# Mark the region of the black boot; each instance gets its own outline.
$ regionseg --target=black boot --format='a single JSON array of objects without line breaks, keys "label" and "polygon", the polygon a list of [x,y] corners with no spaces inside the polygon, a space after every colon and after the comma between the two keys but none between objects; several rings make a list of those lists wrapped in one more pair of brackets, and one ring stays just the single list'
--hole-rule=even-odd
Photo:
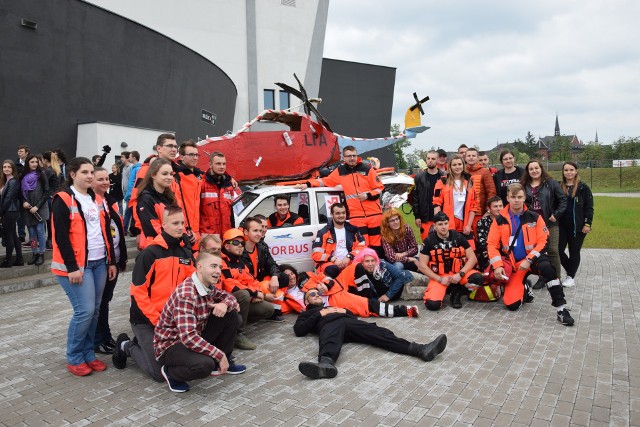
[{"label": "black boot", "polygon": [[11,257],[6,257],[4,261],[0,264],[0,268],[10,268],[12,265]]},{"label": "black boot", "polygon": [[37,253],[37,258],[34,264],[38,266],[44,264],[44,254],[42,253],[38,254]]},{"label": "black boot", "polygon": [[423,360],[428,362],[432,360],[446,348],[447,342],[447,338],[445,334],[441,334],[435,339],[431,343],[425,344],[411,343],[409,349],[409,354],[413,356],[421,358]]},{"label": "black boot", "polygon": [[462,308],[461,298],[462,294],[462,293],[456,290],[454,290],[451,294],[450,300],[451,304],[451,308],[458,309]]},{"label": "black boot", "polygon": [[24,266],[24,261],[22,257],[20,257],[22,256],[18,257],[13,261],[12,266]]},{"label": "black boot", "polygon": [[319,363],[309,362],[301,362],[299,365],[299,369],[301,373],[308,377],[313,379],[328,378],[335,378],[338,372],[336,368],[332,359],[328,357],[320,357]]},{"label": "black boot", "polygon": [[32,257],[31,260],[26,264],[30,265],[34,265],[37,261],[39,257],[39,254],[35,253],[31,255],[33,256]]}]

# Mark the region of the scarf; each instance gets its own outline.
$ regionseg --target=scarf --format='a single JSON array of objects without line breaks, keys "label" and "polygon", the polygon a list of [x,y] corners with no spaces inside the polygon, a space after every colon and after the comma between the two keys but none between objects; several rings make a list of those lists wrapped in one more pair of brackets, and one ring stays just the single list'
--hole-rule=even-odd
[{"label": "scarf", "polygon": [[36,171],[31,171],[26,174],[23,178],[21,182],[21,186],[22,194],[25,200],[29,200],[28,196],[29,192],[35,190],[39,176]]}]

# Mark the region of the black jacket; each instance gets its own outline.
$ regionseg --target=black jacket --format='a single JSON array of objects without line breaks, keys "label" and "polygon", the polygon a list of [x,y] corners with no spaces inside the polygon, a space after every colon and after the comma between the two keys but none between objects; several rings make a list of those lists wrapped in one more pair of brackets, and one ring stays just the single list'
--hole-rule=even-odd
[{"label": "black jacket", "polygon": [[[280,271],[270,252],[268,245],[261,240],[256,246],[255,250],[258,250],[258,262],[256,280],[261,281],[265,280],[265,277],[270,276],[279,276]],[[251,274],[255,271],[253,263],[246,248],[241,257],[242,262],[248,267]]]},{"label": "black jacket", "polygon": [[562,225],[569,228],[575,236],[576,232],[581,232],[584,225],[592,226],[594,211],[593,196],[591,191],[587,184],[580,182],[579,186],[572,197],[567,202],[572,203],[573,207],[569,216],[569,212],[565,212],[565,214],[561,219]]},{"label": "black jacket", "polygon": [[[433,217],[433,190],[427,175],[429,174],[426,170],[417,174],[415,178],[415,187],[413,197],[413,209],[415,218],[424,221],[431,221]],[[445,171],[438,170],[438,174],[442,177],[446,175]]]},{"label": "black jacket", "polygon": [[298,316],[293,328],[296,336],[301,337],[306,335],[311,332],[318,333],[327,324],[335,320],[346,317],[358,320],[349,309],[346,313],[333,313],[322,316],[319,312],[325,307],[314,307],[302,312]]},{"label": "black jacket", "polygon": [[[538,196],[541,206],[542,212],[542,216],[547,226],[556,226],[564,213],[566,208],[567,199],[562,190],[558,182],[553,179],[546,179],[540,186],[538,190]],[[530,185],[526,185],[526,204],[529,209],[532,209],[533,197],[532,188]],[[555,223],[548,221],[551,215],[555,216],[556,221]]]},{"label": "black jacket", "polygon": [[109,216],[111,220],[115,223],[119,233],[120,239],[118,246],[120,258],[117,263],[117,267],[121,272],[125,271],[128,259],[127,249],[126,245],[123,221],[118,211],[113,209],[114,204],[118,201],[110,194],[105,192],[105,199],[108,205],[109,209]]},{"label": "black jacket", "polygon": [[124,197],[122,190],[122,174],[117,174],[110,173],[109,178],[110,184],[109,195],[117,201],[123,201]]},{"label": "black jacket", "polygon": [[[2,191],[0,198],[0,217],[4,216],[8,212],[20,212],[21,207],[20,186],[20,181],[15,178],[11,178],[5,185]],[[9,226],[9,224],[5,224],[5,226]]]}]

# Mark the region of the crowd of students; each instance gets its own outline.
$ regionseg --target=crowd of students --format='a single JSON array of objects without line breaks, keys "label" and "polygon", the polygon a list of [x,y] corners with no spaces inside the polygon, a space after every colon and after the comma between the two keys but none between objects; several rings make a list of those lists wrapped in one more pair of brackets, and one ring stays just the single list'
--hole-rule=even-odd
[{"label": "crowd of students", "polygon": [[[1,211],[9,264],[20,265],[19,225],[7,227],[20,213],[30,232],[35,262],[41,263],[46,244],[44,223],[48,220],[53,252],[51,268],[74,308],[67,335],[67,370],[80,377],[108,368],[95,353],[112,354],[114,367],[125,370],[129,357],[151,379],[166,382],[174,393],[187,391],[191,380],[214,375],[243,373],[247,368],[234,360],[233,347],[250,351],[258,347],[246,334],[246,323],[261,320],[282,322],[284,313],[302,313],[293,329],[299,337],[315,330],[320,336],[318,362],[301,362],[299,370],[311,378],[330,378],[337,374],[335,363],[343,342],[363,342],[430,361],[447,346],[444,334],[427,344],[409,343],[383,328],[364,326],[352,317],[418,317],[418,306],[391,304],[401,297],[403,286],[414,278],[411,272],[419,272],[430,279],[423,298],[426,309],[439,310],[449,294],[452,308],[460,308],[462,298],[488,283],[485,267],[504,290],[503,303],[512,311],[534,298],[525,281],[530,272],[538,274],[548,289],[562,325],[573,324],[559,280],[561,262],[567,272],[565,286],[574,285],[581,243],[590,229],[593,213],[592,194],[579,179],[575,163],[565,163],[561,185],[551,179],[538,161],[528,162],[517,184],[512,152],[501,154],[504,170],[493,174],[479,162],[477,150],[469,149],[450,158],[443,171],[442,153],[428,152],[425,170],[417,175],[413,205],[422,247],[397,209],[382,210],[379,199],[383,188],[372,167],[364,164],[352,146],[343,149],[344,163],[328,176],[298,186],[343,185],[346,202],[331,205],[331,220],[318,233],[312,248],[315,271],[302,272],[274,261],[264,238],[268,227],[297,226],[301,218],[289,211],[289,199],[276,198],[274,215],[249,217],[236,228],[230,204],[241,192],[236,181],[227,174],[224,153],[211,153],[209,171],[195,167],[200,154],[193,140],[178,145],[173,134],[160,134],[153,154],[140,163],[138,152],[125,152],[111,174],[99,165],[102,159],[75,158],[59,167],[59,153],[44,155],[42,165],[36,156],[20,156],[26,170],[19,174],[13,161],[3,162]],[[109,305],[118,276],[128,264],[124,238],[135,235],[140,252],[136,259],[130,287],[130,321],[134,339],[122,331],[114,341],[108,322]],[[561,245],[569,245],[568,257]]]}]

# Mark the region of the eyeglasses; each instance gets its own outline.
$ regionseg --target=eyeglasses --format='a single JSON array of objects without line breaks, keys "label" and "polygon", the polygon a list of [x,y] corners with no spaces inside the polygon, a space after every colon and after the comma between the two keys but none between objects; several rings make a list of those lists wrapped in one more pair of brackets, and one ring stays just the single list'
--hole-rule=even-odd
[{"label": "eyeglasses", "polygon": [[311,291],[309,293],[308,291],[307,297],[311,297],[320,296],[321,294],[319,292]]},{"label": "eyeglasses", "polygon": [[178,145],[172,144],[166,144],[161,147],[166,147],[170,149],[176,149],[176,150],[178,149]]},{"label": "eyeglasses", "polygon": [[196,158],[200,156],[198,153],[188,153],[190,154],[186,154],[182,157],[189,157]]},{"label": "eyeglasses", "polygon": [[399,222],[400,220],[400,218],[398,217],[393,217],[395,218],[391,218],[387,221],[391,223],[392,222]]},{"label": "eyeglasses", "polygon": [[235,246],[239,246],[244,244],[244,242],[237,240],[232,240],[227,242],[225,242]]},{"label": "eyeglasses", "polygon": [[353,154],[355,155],[345,155],[342,157],[347,158],[352,158],[357,157],[357,154]]}]

